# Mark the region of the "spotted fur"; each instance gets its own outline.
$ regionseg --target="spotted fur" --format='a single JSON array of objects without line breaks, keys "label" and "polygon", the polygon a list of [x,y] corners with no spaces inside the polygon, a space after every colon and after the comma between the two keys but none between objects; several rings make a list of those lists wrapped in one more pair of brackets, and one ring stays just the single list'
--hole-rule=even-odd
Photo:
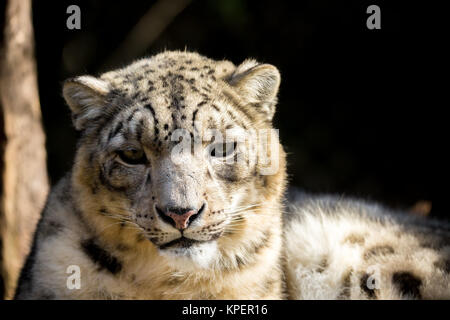
[{"label": "spotted fur", "polygon": [[[379,205],[358,200],[326,196],[313,196],[297,193],[292,197],[289,210],[284,214],[285,228],[285,267],[288,295],[289,299],[450,299],[450,275],[448,265],[450,254],[450,224],[444,221],[438,221],[391,211]],[[322,268],[324,259],[328,262],[326,268]]]},{"label": "spotted fur", "polygon": [[[106,73],[98,77],[82,76],[66,81],[63,94],[71,110],[75,128],[81,132],[73,168],[52,192],[35,236],[34,248],[23,271],[16,297],[22,299],[42,298],[50,292],[54,298],[117,299],[276,299],[283,298],[281,260],[281,199],[285,186],[284,152],[279,145],[279,170],[273,175],[261,175],[259,162],[248,161],[245,143],[237,145],[234,156],[241,154],[244,158],[231,164],[210,156],[203,138],[206,129],[270,129],[280,78],[278,69],[249,59],[237,67],[229,61],[215,61],[190,52],[165,52],[153,57],[140,60],[125,68]],[[191,208],[199,212],[182,234],[162,212],[165,208],[182,213],[182,208]],[[184,129],[188,138],[200,140],[198,153],[183,153],[176,162],[172,157],[172,150],[177,144],[177,129]],[[147,163],[130,166],[120,161],[120,152],[129,147],[144,150]],[[67,267],[74,264],[81,268],[81,289],[67,289]]]}]

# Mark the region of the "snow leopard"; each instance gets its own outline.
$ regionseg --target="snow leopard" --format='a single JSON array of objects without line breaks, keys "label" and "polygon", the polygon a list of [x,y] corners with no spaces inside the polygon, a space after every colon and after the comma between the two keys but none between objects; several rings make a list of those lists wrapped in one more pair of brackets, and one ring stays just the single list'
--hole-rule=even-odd
[{"label": "snow leopard", "polygon": [[[125,67],[96,76],[84,75],[69,79],[63,84],[63,95],[71,111],[74,126],[80,133],[73,167],[51,192],[36,231],[31,250],[21,273],[15,299],[379,299],[449,298],[449,226],[394,213],[379,206],[357,200],[332,197],[298,196],[291,202],[284,200],[287,187],[286,155],[273,124],[281,76],[276,66],[248,59],[238,65],[226,60],[214,60],[194,52],[166,51],[150,57],[141,59]],[[258,138],[261,132],[269,133],[263,138]]]}]

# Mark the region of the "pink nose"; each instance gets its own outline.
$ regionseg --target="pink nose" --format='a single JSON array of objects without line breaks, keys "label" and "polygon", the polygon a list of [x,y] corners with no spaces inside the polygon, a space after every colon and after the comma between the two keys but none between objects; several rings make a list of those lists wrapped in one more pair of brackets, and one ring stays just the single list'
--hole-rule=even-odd
[{"label": "pink nose", "polygon": [[184,211],[184,210],[180,212],[180,210],[167,211],[165,214],[172,219],[175,223],[175,227],[180,230],[182,230],[186,229],[189,224],[191,216],[195,215],[198,212],[195,210],[189,210],[188,208],[188,211]]}]

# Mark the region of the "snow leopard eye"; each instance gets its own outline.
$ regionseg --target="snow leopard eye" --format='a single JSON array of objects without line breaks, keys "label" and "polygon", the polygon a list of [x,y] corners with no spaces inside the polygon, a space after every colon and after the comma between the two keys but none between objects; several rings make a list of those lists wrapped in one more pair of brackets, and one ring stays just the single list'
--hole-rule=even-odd
[{"label": "snow leopard eye", "polygon": [[148,161],[146,157],[145,152],[141,149],[135,149],[131,148],[133,149],[120,150],[116,151],[116,153],[119,157],[120,161],[127,165],[135,165],[146,164]]},{"label": "snow leopard eye", "polygon": [[212,145],[211,144],[210,154],[212,157],[219,158],[225,158],[230,156],[234,154],[236,150],[237,144],[237,142],[229,142],[227,143],[216,143]]}]

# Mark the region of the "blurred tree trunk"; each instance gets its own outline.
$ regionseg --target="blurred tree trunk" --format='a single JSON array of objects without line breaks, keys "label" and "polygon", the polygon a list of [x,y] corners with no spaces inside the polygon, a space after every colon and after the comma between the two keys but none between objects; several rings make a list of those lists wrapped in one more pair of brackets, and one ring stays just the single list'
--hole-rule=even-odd
[{"label": "blurred tree trunk", "polygon": [[32,21],[31,0],[2,0],[0,6],[0,150],[0,298],[11,298],[14,292],[17,279],[25,257],[28,252],[33,233],[48,192],[48,180],[46,166],[45,138],[41,122],[41,116],[37,84],[36,65],[34,57],[34,39]]}]

